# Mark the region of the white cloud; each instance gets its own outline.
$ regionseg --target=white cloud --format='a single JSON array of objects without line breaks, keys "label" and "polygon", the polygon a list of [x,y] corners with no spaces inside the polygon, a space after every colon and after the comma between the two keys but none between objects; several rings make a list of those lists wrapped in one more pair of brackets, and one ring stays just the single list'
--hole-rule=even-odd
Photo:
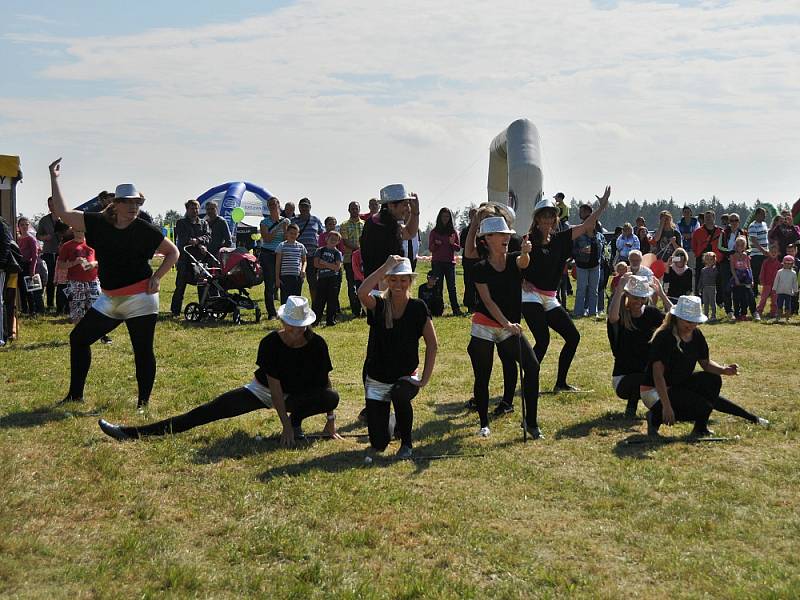
[{"label": "white cloud", "polygon": [[[347,200],[370,198],[385,182],[405,180],[424,197],[446,188],[437,201],[455,206],[484,199],[486,174],[483,156],[492,137],[519,115],[534,119],[543,137],[546,184],[585,198],[611,181],[617,198],[673,195],[686,201],[714,193],[729,199],[786,201],[797,194],[794,162],[800,151],[797,139],[800,33],[794,1],[703,2],[693,6],[654,2],[620,2],[611,10],[597,10],[588,2],[485,3],[477,2],[406,3],[399,7],[361,0],[344,3],[303,1],[262,17],[189,29],[155,29],[128,36],[79,39],[8,36],[34,51],[63,46],[65,54],[42,72],[42,93],[25,99],[0,98],[0,125],[8,152],[20,148],[27,171],[23,199],[41,204],[46,194],[45,166],[50,155],[65,153],[65,179],[83,197],[120,179],[135,179],[159,205],[157,212],[226,179],[247,178],[284,197],[313,196],[321,212],[344,213]],[[98,89],[95,97],[71,99],[59,90],[63,82],[88,82]],[[432,219],[438,207],[430,207],[423,216]],[[452,186],[447,182],[473,164]]]}]

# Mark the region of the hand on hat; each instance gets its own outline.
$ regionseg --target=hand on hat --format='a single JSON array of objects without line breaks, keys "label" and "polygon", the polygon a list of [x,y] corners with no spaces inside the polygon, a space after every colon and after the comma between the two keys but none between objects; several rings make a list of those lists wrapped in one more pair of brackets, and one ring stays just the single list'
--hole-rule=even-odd
[{"label": "hand on hat", "polygon": [[402,263],[404,258],[403,256],[395,255],[390,255],[387,259],[384,264],[384,269],[387,274],[390,271],[396,266]]},{"label": "hand on hat", "polygon": [[611,186],[606,186],[604,193],[602,197],[596,196],[600,207],[603,211],[608,205],[611,192]]},{"label": "hand on hat", "polygon": [[49,170],[51,177],[56,178],[60,175],[60,165],[62,158],[60,157],[52,162],[49,166]]}]

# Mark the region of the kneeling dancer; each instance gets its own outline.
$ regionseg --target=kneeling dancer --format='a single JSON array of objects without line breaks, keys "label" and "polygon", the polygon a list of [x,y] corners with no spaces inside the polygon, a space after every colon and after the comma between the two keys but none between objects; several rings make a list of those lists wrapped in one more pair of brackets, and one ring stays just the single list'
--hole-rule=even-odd
[{"label": "kneeling dancer", "polygon": [[275,408],[283,427],[280,440],[283,446],[292,447],[298,439],[303,439],[302,421],[309,416],[326,413],[327,419],[323,434],[336,439],[341,439],[336,431],[334,410],[339,404],[339,394],[332,388],[329,376],[332,366],[327,344],[323,338],[312,331],[310,325],[317,319],[303,296],[290,296],[277,312],[283,327],[266,335],[260,342],[256,362],[258,366],[250,383],[225,393],[208,403],[195,408],[187,413],[144,426],[124,426],[111,424],[102,419],[98,423],[106,434],[118,440],[182,432],[213,421],[229,418],[264,408]]},{"label": "kneeling dancer", "polygon": [[475,379],[473,391],[480,420],[479,436],[487,437],[491,434],[488,423],[489,381],[491,376],[493,355],[495,344],[502,362],[515,361],[522,366],[526,421],[521,424],[535,440],[541,437],[537,419],[539,384],[539,364],[520,326],[521,314],[521,298],[520,291],[522,272],[529,264],[531,245],[527,238],[523,240],[521,252],[508,252],[508,243],[514,231],[510,229],[503,217],[489,217],[481,221],[478,235],[484,239],[488,253],[487,258],[476,265],[473,270],[473,280],[478,296],[472,321],[471,337],[468,348]]},{"label": "kneeling dancer", "polygon": [[[373,450],[381,453],[388,446],[391,435],[389,430],[390,404],[394,407],[397,431],[402,441],[396,458],[407,459],[412,457],[412,439],[413,412],[411,401],[429,381],[433,371],[438,345],[435,331],[428,308],[422,300],[411,298],[410,289],[415,276],[409,259],[396,255],[390,255],[385,263],[370,274],[358,289],[358,297],[367,312],[367,321],[370,327],[365,366],[366,413],[370,443]],[[419,337],[424,339],[426,347],[422,377],[416,375],[419,363]],[[385,279],[386,289],[378,295],[371,293],[378,283]]]},{"label": "kneeling dancer", "polygon": [[625,418],[635,418],[640,395],[640,387],[644,382],[651,338],[666,316],[649,301],[654,292],[660,296],[668,310],[672,306],[657,279],[625,273],[622,277],[614,292],[609,309],[607,329],[611,349],[614,356],[614,362],[612,374],[612,384],[618,397],[627,401]]},{"label": "kneeling dancer", "polygon": [[[672,425],[677,421],[694,421],[692,434],[697,436],[714,435],[707,427],[708,416],[714,410],[734,415],[763,426],[770,424],[767,420],[754,415],[720,395],[722,383],[721,375],[736,376],[738,372],[738,364],[722,366],[709,358],[709,347],[698,325],[708,320],[702,311],[701,298],[694,296],[681,296],[651,340],[650,357],[641,391],[641,399],[649,410],[647,414],[648,435],[657,437],[660,424]],[[703,371],[695,373],[694,369],[698,361]]]}]

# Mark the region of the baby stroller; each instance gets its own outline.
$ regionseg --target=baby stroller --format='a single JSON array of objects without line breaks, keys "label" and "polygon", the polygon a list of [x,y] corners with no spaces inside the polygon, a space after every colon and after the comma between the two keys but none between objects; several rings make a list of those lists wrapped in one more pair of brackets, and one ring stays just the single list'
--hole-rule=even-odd
[{"label": "baby stroller", "polygon": [[185,251],[193,266],[199,301],[187,304],[184,310],[184,316],[187,321],[194,322],[213,320],[222,321],[230,314],[234,323],[241,324],[241,309],[254,310],[254,322],[259,323],[261,316],[261,310],[255,301],[250,298],[247,288],[263,283],[263,276],[260,265],[254,256],[245,251],[237,249],[224,249],[220,251],[221,261],[206,251],[202,261],[191,254],[186,247]]}]

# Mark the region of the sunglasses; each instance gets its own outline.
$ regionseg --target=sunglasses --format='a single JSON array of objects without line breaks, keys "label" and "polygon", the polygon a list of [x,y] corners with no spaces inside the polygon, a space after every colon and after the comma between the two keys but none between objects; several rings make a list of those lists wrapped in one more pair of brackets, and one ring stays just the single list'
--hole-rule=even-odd
[{"label": "sunglasses", "polygon": [[133,204],[140,207],[144,204],[144,200],[140,198],[115,198],[114,201],[115,203],[128,204]]}]

